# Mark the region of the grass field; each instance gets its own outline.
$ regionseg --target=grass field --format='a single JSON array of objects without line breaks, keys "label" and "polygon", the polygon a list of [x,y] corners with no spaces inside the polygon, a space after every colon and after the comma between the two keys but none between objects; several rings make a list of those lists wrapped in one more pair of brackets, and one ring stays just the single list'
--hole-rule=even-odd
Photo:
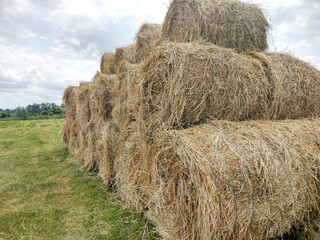
[{"label": "grass field", "polygon": [[51,119],[47,120],[21,121],[0,121],[0,239],[158,239],[153,229],[143,218],[124,208],[117,198],[116,193],[106,188],[101,180],[96,174],[81,172],[79,167],[69,155],[59,136],[59,132],[61,128],[62,119]]}]

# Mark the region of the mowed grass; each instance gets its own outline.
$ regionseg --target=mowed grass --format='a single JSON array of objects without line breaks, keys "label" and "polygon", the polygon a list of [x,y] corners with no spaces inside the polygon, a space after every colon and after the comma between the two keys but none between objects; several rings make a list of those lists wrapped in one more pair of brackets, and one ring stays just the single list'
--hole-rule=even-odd
[{"label": "mowed grass", "polygon": [[82,172],[73,158],[69,156],[68,151],[63,144],[59,135],[63,119],[49,119],[47,120],[19,121],[8,121],[0,122],[0,239],[158,239],[152,227],[141,217],[124,207],[117,198],[115,192],[107,189],[102,180],[94,173]]}]

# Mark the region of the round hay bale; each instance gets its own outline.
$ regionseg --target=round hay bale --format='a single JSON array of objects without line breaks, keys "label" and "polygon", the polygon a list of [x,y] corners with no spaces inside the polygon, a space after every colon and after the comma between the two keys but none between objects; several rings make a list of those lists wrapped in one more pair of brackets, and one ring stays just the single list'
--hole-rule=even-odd
[{"label": "round hay bale", "polygon": [[237,0],[172,0],[163,25],[163,35],[164,39],[172,41],[183,42],[204,41],[228,48],[233,48],[240,52],[248,50],[263,51],[268,48],[267,40],[267,36],[270,26],[263,13],[257,5],[241,2]]},{"label": "round hay bale", "polygon": [[134,122],[129,124],[126,128],[122,129],[115,146],[115,154],[114,169],[117,191],[120,197],[128,206],[137,211],[140,212],[144,211],[146,207],[148,199],[146,187],[150,184],[146,184],[150,178],[150,172],[148,166],[148,162],[144,161],[148,150],[146,141],[147,139],[137,124]]},{"label": "round hay bale", "polygon": [[75,120],[76,118],[76,100],[77,92],[79,87],[75,86],[68,86],[64,91],[63,95],[62,100],[65,105],[65,108],[66,118]]},{"label": "round hay bale", "polygon": [[79,86],[79,88],[77,92],[77,98],[76,102],[77,110],[77,119],[81,127],[82,127],[90,121],[91,114],[90,107],[89,94],[89,90],[91,83],[92,82],[81,82]]},{"label": "round hay bale", "polygon": [[108,52],[109,53],[104,53],[102,57],[101,56],[100,69],[101,73],[104,74],[112,75],[117,73],[117,70],[114,64],[114,53]]},{"label": "round hay bale", "polygon": [[127,126],[128,123],[135,121],[136,117],[136,110],[137,112],[136,106],[138,90],[139,84],[138,84],[140,72],[140,66],[137,64],[131,64],[125,61],[123,61],[120,66],[118,70],[117,80],[115,82],[112,92],[114,104],[114,107],[112,111],[112,116],[114,121],[119,127],[121,129]]},{"label": "round hay bale", "polygon": [[135,62],[135,56],[136,48],[135,44],[131,44],[131,45],[124,47],[117,48],[115,53],[114,60],[114,64],[117,70],[120,65],[122,61],[127,61],[132,64],[136,63]]},{"label": "round hay bale", "polygon": [[92,81],[89,86],[89,90],[87,93],[89,99],[90,119],[88,123],[84,125],[83,131],[81,131],[82,140],[81,141],[81,151],[82,156],[79,156],[80,161],[82,164],[84,170],[93,171],[99,171],[101,163],[102,149],[99,145],[103,128],[106,123],[106,121],[110,121],[112,117],[111,114],[113,106],[113,102],[112,98],[111,93],[116,76],[112,75],[101,74],[99,71],[94,77]]},{"label": "round hay bale", "polygon": [[161,234],[166,239],[267,239],[280,236],[289,231],[292,226],[298,227],[311,223],[313,219],[319,216],[320,172],[320,120],[260,121],[237,122],[217,121],[211,123],[197,126],[184,130],[175,130],[164,132],[155,142],[150,152],[150,162],[154,164],[151,171],[152,181],[147,189],[151,190],[148,215],[152,218]]},{"label": "round hay bale", "polygon": [[114,165],[115,149],[115,145],[118,138],[119,132],[118,126],[112,121],[107,121],[109,122],[103,122],[101,127],[100,136],[98,137],[97,150],[98,158],[100,162],[99,170],[99,174],[104,181],[106,185],[110,187],[114,187],[115,183]]},{"label": "round hay bale", "polygon": [[102,74],[98,71],[97,73],[94,77],[90,86],[89,93],[90,100],[91,118],[94,118],[97,122],[101,120],[101,119],[106,120],[106,121],[111,119],[112,118],[111,114],[113,106],[112,91],[114,83],[115,85],[116,79],[116,75],[110,75]]},{"label": "round hay bale", "polygon": [[[139,118],[147,125],[151,134],[172,128],[179,129],[184,128],[211,120],[225,120],[236,121],[266,119],[293,119],[320,116],[320,71],[301,61],[293,58],[288,55],[280,55],[271,53],[265,54],[271,62],[266,65],[264,61],[255,58],[250,55],[239,54],[230,49],[221,48],[209,43],[178,43],[166,42],[156,48],[150,57],[143,63],[140,83],[139,101],[138,105],[142,106],[139,113]],[[291,70],[284,71],[277,59],[287,59],[283,62],[289,62]]]},{"label": "round hay bale", "polygon": [[154,24],[144,23],[140,28],[137,34],[136,35],[136,47],[135,58],[135,62],[138,63],[144,60],[149,56],[156,41],[160,40],[162,35],[162,25],[160,24]]},{"label": "round hay bale", "polygon": [[88,150],[89,144],[88,142],[89,138],[90,126],[93,124],[89,122],[84,124],[80,127],[79,123],[78,135],[78,139],[77,137],[78,143],[78,148],[76,152],[75,157],[77,160],[79,164],[79,165],[84,166],[87,161],[88,155],[89,155]]},{"label": "round hay bale", "polygon": [[78,135],[80,127],[78,121],[76,120],[77,116],[77,98],[79,87],[74,86],[70,86],[65,89],[62,99],[65,105],[66,118],[65,118],[60,135],[68,148],[69,152],[73,154],[76,154],[79,144],[78,139]]},{"label": "round hay bale", "polygon": [[265,69],[265,73],[272,83],[271,90],[273,99],[270,106],[270,119],[295,119],[307,117],[315,117],[320,116],[320,106],[319,108],[320,100],[320,71],[313,67],[309,64],[289,54],[280,53],[250,52],[248,54],[262,63]]},{"label": "round hay bale", "polygon": [[82,154],[83,156],[82,169],[88,171],[93,171],[97,172],[99,169],[100,160],[99,157],[97,150],[98,140],[101,134],[100,132],[101,130],[101,121],[95,121],[98,119],[91,119],[84,129],[86,130],[82,132],[83,136],[83,145],[82,150],[83,150]]}]

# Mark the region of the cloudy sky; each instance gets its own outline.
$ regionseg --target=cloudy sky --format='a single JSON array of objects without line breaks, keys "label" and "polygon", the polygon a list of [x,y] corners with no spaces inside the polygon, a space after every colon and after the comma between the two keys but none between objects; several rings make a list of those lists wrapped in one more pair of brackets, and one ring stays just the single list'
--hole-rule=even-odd
[{"label": "cloudy sky", "polygon": [[[81,81],[89,81],[99,69],[100,56],[105,52],[115,51],[115,48],[131,44],[134,40],[135,33],[142,22],[162,23],[169,4],[169,0],[0,0],[0,108],[13,108],[34,103],[53,102],[60,104],[63,90],[69,85],[76,85]],[[267,17],[273,26],[273,30],[269,38],[270,46],[270,51],[289,52],[300,58],[309,62],[320,69],[320,0],[251,0],[246,2],[258,3],[266,12]]]}]

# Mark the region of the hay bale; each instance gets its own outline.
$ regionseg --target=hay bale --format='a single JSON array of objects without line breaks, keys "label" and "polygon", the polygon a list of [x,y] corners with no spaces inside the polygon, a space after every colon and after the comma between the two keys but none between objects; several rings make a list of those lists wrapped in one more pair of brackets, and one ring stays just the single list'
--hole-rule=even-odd
[{"label": "hay bale", "polygon": [[271,103],[270,110],[270,118],[275,119],[296,119],[305,117],[320,116],[320,110],[319,106],[320,100],[320,72],[309,64],[289,54],[279,53],[249,52],[248,54],[262,63],[265,69],[265,73],[273,84],[271,89],[273,101]]},{"label": "hay bale", "polygon": [[105,120],[106,121],[111,119],[112,118],[111,114],[113,107],[112,90],[114,85],[117,80],[117,79],[116,75],[110,75],[102,74],[99,72],[97,72],[93,79],[89,89],[90,106],[91,112],[91,118],[94,118],[97,122],[101,119]]},{"label": "hay bale", "polygon": [[114,169],[117,191],[121,199],[131,208],[139,212],[144,211],[146,207],[149,197],[145,194],[149,191],[145,188],[149,185],[146,183],[150,177],[150,169],[148,169],[148,162],[144,161],[146,158],[148,147],[146,140],[148,140],[140,129],[138,124],[132,121],[127,127],[122,129],[115,146],[115,156]]},{"label": "hay bale", "polygon": [[109,53],[104,53],[102,57],[101,58],[100,67],[100,71],[103,75],[104,74],[112,75],[117,73],[117,70],[114,64],[114,53],[108,52]]},{"label": "hay bale", "polygon": [[148,124],[149,132],[155,135],[163,130],[173,128],[178,129],[187,127],[214,119],[235,121],[265,119],[279,119],[302,118],[316,116],[320,116],[320,72],[306,63],[286,55],[286,62],[290,63],[291,72],[283,72],[283,68],[279,69],[279,54],[266,53],[271,62],[266,67],[265,62],[251,56],[239,54],[230,49],[221,48],[209,43],[173,43],[167,42],[157,47],[150,57],[142,65],[142,78],[140,82],[139,105],[142,106],[138,117],[143,120],[143,124]]},{"label": "hay bale", "polygon": [[101,134],[103,129],[106,122],[111,120],[112,116],[111,115],[113,104],[111,93],[116,77],[115,75],[111,75],[101,74],[99,71],[94,77],[89,87],[88,95],[89,99],[90,119],[89,123],[86,124],[83,131],[81,131],[82,139],[81,144],[81,152],[82,156],[79,157],[83,166],[83,170],[94,171],[99,171],[100,167],[101,157],[102,153],[98,151],[103,149],[98,147],[99,142],[102,138]]},{"label": "hay bale", "polygon": [[66,88],[63,94],[62,100],[65,106],[65,108],[66,118],[75,120],[76,118],[76,99],[78,87],[74,86],[70,86]]},{"label": "hay bale", "polygon": [[65,89],[62,100],[65,105],[66,118],[65,118],[60,135],[68,148],[70,153],[75,154],[77,150],[79,145],[78,142],[79,125],[77,121],[76,122],[77,112],[77,107],[76,102],[78,90],[78,87],[72,86],[70,86]]},{"label": "hay bale", "polygon": [[117,48],[115,53],[114,60],[114,64],[116,68],[117,69],[120,65],[122,61],[127,61],[132,64],[135,63],[135,56],[136,48],[135,44],[131,44],[131,45],[124,47]]},{"label": "hay bale", "polygon": [[310,223],[314,218],[319,216],[320,198],[320,120],[289,120],[287,121],[256,121],[240,122],[216,121],[212,123],[197,126],[184,130],[175,130],[164,132],[155,142],[150,152],[150,160],[153,164],[152,171],[152,181],[149,187],[154,190],[149,194],[151,201],[148,214],[154,220],[159,231],[165,239],[267,239],[281,235],[290,230],[292,226],[298,227]]},{"label": "hay bale", "polygon": [[156,41],[160,40],[162,35],[162,25],[160,24],[154,24],[144,23],[140,28],[137,34],[136,35],[136,43],[135,62],[137,63],[141,62],[149,56],[153,47]]},{"label": "hay bale", "polygon": [[75,157],[77,160],[79,165],[83,167],[87,162],[87,159],[89,155],[88,151],[89,145],[89,136],[88,136],[92,128],[92,122],[87,122],[89,123],[84,123],[81,127],[78,123],[79,126],[78,138],[78,148],[76,152]]},{"label": "hay bale", "polygon": [[112,116],[115,122],[119,127],[121,129],[126,127],[129,122],[135,121],[135,117],[137,109],[135,108],[137,100],[138,88],[139,87],[138,80],[139,82],[140,69],[139,65],[135,64],[131,64],[125,61],[123,61],[120,66],[118,70],[117,80],[115,82],[112,92],[114,107],[112,111]]},{"label": "hay bale", "polygon": [[90,107],[89,94],[89,90],[91,83],[92,82],[81,82],[78,89],[77,93],[76,102],[77,116],[77,120],[79,123],[81,128],[90,121],[91,115]]},{"label": "hay bale", "polygon": [[100,162],[99,156],[97,150],[98,140],[101,134],[101,121],[97,122],[96,119],[92,119],[90,122],[85,125],[84,130],[82,133],[83,139],[82,137],[81,147],[82,153],[82,158],[80,157],[82,165],[82,170],[98,172],[99,168]]},{"label": "hay bale", "polygon": [[101,126],[100,137],[99,135],[97,146],[96,152],[97,152],[100,163],[99,170],[99,174],[104,181],[106,185],[110,187],[114,187],[115,183],[114,163],[115,155],[115,147],[119,134],[119,130],[117,125],[112,121],[103,122]]},{"label": "hay bale", "polygon": [[268,48],[267,39],[267,34],[270,26],[263,13],[257,5],[241,2],[237,0],[172,0],[163,25],[163,36],[165,40],[181,42],[205,41],[228,48],[233,48],[240,52],[248,50],[262,51]]}]

